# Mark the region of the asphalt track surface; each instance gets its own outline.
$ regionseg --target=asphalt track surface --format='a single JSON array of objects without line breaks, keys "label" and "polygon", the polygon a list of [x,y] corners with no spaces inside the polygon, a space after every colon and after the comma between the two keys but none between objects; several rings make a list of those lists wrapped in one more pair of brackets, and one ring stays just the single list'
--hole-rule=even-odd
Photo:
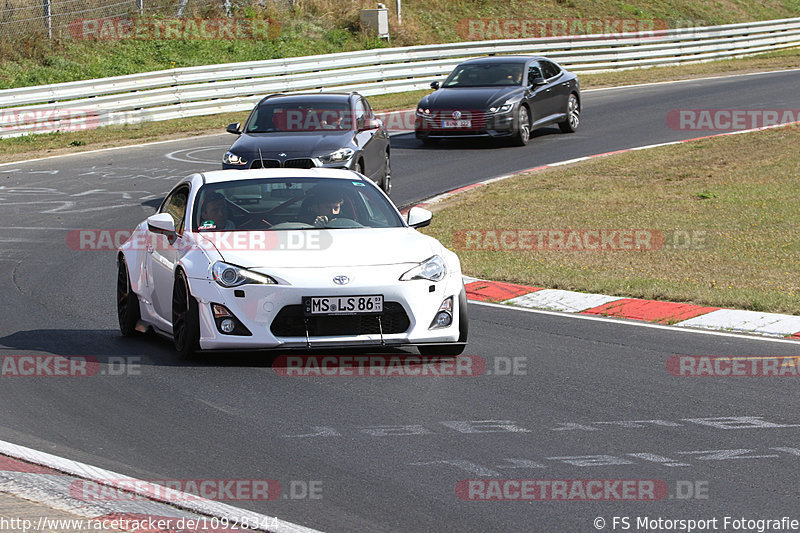
[{"label": "asphalt track surface", "polygon": [[[625,527],[612,518],[630,517],[630,531],[637,531],[637,518],[718,519],[715,531],[725,531],[723,518],[798,518],[796,473],[800,464],[800,424],[796,378],[687,378],[670,375],[665,365],[674,355],[800,356],[800,344],[646,327],[618,321],[593,320],[470,304],[470,344],[466,353],[485,363],[486,372],[472,377],[285,377],[265,354],[215,353],[190,362],[179,361],[166,341],[149,335],[131,340],[118,336],[114,299],[114,252],[77,250],[66,243],[71,229],[129,229],[150,213],[180,176],[214,167],[234,137],[223,135],[0,166],[0,355],[83,355],[99,359],[101,372],[88,378],[0,376],[0,439],[147,480],[266,479],[278,480],[288,498],[228,503],[325,531],[596,531],[594,519],[603,517],[605,532]],[[461,143],[425,148],[410,135],[393,136],[394,201],[401,205],[496,175],[586,155],[703,135],[668,129],[664,118],[671,109],[800,109],[800,71],[585,92],[581,131],[567,136],[552,128],[537,132],[528,148]],[[634,480],[655,480],[670,492],[658,501],[464,501],[455,490],[463,480],[534,479],[544,480]],[[303,487],[314,487],[316,498],[303,497]]]}]

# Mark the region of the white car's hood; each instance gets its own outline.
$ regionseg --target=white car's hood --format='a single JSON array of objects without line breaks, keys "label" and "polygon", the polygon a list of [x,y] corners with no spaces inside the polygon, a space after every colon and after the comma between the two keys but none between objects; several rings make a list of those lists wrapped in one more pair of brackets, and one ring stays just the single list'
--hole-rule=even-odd
[{"label": "white car's hood", "polygon": [[411,228],[361,228],[353,229],[270,231],[246,232],[248,231],[201,233],[199,239],[212,243],[224,261],[245,268],[290,268],[366,266],[406,263],[418,263],[441,251],[441,245],[434,239],[422,234]]}]

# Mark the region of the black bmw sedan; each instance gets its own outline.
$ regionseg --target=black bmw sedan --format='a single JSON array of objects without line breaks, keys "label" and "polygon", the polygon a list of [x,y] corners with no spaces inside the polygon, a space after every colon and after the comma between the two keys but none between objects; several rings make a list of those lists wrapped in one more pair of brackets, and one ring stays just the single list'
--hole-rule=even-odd
[{"label": "black bmw sedan", "polygon": [[474,137],[506,138],[516,145],[527,145],[532,130],[556,123],[564,133],[575,132],[579,126],[581,106],[580,88],[577,76],[545,57],[522,56],[490,56],[460,63],[440,86],[439,81],[431,84],[434,92],[422,98],[416,110],[415,133],[424,143],[431,143],[440,139]]},{"label": "black bmw sedan", "polygon": [[276,94],[265,97],[256,105],[243,125],[236,123],[228,125],[227,131],[240,136],[222,158],[222,169],[271,168],[344,168],[354,170],[373,180],[389,195],[391,188],[391,176],[389,135],[382,121],[376,118],[368,101],[360,94],[354,92],[349,94],[329,93],[291,94]]}]

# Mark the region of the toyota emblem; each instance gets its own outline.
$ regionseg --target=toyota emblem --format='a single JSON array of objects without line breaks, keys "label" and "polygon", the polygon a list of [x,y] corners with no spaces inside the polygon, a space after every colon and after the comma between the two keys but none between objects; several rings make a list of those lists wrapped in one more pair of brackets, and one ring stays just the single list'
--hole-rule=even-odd
[{"label": "toyota emblem", "polygon": [[339,285],[344,285],[349,283],[350,282],[350,278],[348,276],[344,275],[338,275],[333,278],[334,283],[335,283]]}]

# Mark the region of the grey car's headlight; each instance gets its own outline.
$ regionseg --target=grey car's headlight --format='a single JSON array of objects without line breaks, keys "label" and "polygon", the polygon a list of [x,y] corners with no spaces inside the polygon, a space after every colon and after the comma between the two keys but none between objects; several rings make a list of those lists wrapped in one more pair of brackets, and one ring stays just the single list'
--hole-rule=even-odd
[{"label": "grey car's headlight", "polygon": [[247,284],[278,284],[275,280],[269,276],[219,261],[212,266],[212,272],[214,280],[221,286],[227,288],[235,287]]},{"label": "grey car's headlight", "polygon": [[342,148],[331,153],[318,157],[324,163],[330,163],[346,161],[352,157],[355,152],[349,148]]},{"label": "grey car's headlight", "polygon": [[505,104],[499,107],[490,107],[489,110],[491,112],[506,113],[512,110],[513,104],[509,103],[505,103]]},{"label": "grey car's headlight", "polygon": [[245,165],[249,162],[232,152],[228,150],[225,154],[222,159],[224,164],[237,165]]},{"label": "grey car's headlight", "polygon": [[405,273],[400,278],[401,281],[405,281],[419,279],[424,279],[432,281],[440,281],[446,276],[447,272],[444,260],[440,256],[435,255],[416,266]]}]

